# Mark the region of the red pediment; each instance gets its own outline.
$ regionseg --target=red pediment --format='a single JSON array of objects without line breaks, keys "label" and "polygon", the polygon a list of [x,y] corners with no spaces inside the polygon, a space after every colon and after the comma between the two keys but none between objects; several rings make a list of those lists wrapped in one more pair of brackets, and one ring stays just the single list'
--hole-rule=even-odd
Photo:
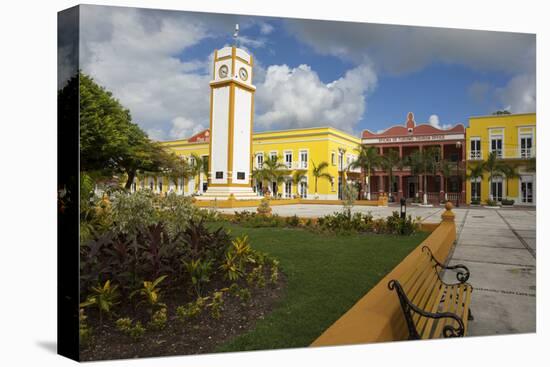
[{"label": "red pediment", "polygon": [[463,124],[457,124],[451,128],[447,129],[440,129],[428,124],[424,124],[416,125],[413,114],[410,111],[407,116],[407,120],[405,126],[401,125],[395,125],[379,133],[374,133],[368,130],[364,130],[362,134],[362,138],[374,138],[397,137],[421,135],[439,135],[450,134],[465,133],[465,128]]},{"label": "red pediment", "polygon": [[191,143],[206,143],[210,141],[210,133],[209,129],[206,129],[194,135],[188,139],[188,142]]}]

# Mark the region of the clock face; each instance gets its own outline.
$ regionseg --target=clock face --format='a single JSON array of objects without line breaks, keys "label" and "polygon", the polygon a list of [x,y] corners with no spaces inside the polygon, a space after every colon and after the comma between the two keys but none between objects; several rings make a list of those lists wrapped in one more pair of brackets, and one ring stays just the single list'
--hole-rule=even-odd
[{"label": "clock face", "polygon": [[239,71],[239,77],[244,81],[246,81],[248,77],[248,73],[245,68],[241,68]]},{"label": "clock face", "polygon": [[226,78],[228,74],[228,69],[227,65],[222,65],[219,69],[219,77],[222,78]]}]

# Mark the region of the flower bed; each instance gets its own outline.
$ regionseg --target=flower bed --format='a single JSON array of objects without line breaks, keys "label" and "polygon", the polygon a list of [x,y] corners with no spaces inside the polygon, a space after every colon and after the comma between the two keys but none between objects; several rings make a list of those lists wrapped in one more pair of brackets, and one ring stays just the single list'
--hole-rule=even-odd
[{"label": "flower bed", "polygon": [[80,249],[80,270],[81,302],[80,318],[81,358],[85,360],[123,358],[176,354],[187,354],[211,351],[228,338],[244,331],[271,309],[281,293],[282,284],[278,261],[267,254],[254,250],[247,236],[232,237],[223,227],[211,228],[204,224],[205,219],[211,219],[216,215],[194,208],[188,199],[172,195],[162,199],[145,191],[131,195],[123,194],[113,196],[113,202],[102,200],[102,207],[91,205],[94,222],[84,223],[89,226],[88,240],[82,242]]}]

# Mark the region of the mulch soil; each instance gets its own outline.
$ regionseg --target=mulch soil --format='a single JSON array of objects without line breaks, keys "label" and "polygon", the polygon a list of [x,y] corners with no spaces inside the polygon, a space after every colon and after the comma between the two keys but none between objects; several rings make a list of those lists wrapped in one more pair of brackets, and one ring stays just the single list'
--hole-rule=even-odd
[{"label": "mulch soil", "polygon": [[[234,338],[252,329],[257,321],[262,319],[272,311],[283,295],[286,282],[284,274],[280,271],[278,283],[274,284],[269,282],[269,273],[265,271],[266,283],[265,288],[250,287],[251,297],[248,303],[244,303],[236,296],[224,291],[224,301],[221,318],[216,319],[211,316],[210,311],[207,307],[196,317],[182,323],[176,316],[176,308],[194,299],[182,289],[170,289],[163,297],[162,301],[167,307],[168,318],[165,329],[158,331],[151,330],[146,326],[151,317],[143,305],[136,308],[131,302],[118,305],[115,316],[110,319],[104,318],[103,326],[99,326],[98,316],[95,310],[86,310],[88,325],[92,327],[93,332],[91,341],[86,345],[80,347],[80,355],[81,361],[120,359],[208,353],[215,352],[217,347]],[[115,322],[118,317],[130,317],[135,321],[141,321],[147,330],[141,339],[135,340],[115,327]],[[220,283],[216,284],[209,284],[209,288],[203,293],[210,294],[213,290],[228,286]],[[240,285],[247,287],[244,281]]]}]

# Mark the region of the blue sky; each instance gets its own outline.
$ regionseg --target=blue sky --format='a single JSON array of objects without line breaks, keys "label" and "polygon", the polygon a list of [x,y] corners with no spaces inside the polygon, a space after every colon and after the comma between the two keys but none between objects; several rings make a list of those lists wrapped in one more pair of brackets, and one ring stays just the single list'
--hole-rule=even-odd
[{"label": "blue sky", "polygon": [[365,129],[376,131],[404,122],[407,112],[414,111],[417,122],[428,122],[437,127],[445,127],[457,123],[467,124],[468,116],[489,114],[497,109],[507,109],[516,113],[535,111],[535,35],[523,34],[305,20],[161,11],[86,5],[81,10],[81,68],[109,90],[130,110],[135,121],[156,140],[184,138],[208,126],[209,90],[212,50],[231,44],[234,24],[240,23],[240,45],[254,55],[256,62],[254,83],[257,87],[255,130],[267,130],[330,125],[356,134]]}]

